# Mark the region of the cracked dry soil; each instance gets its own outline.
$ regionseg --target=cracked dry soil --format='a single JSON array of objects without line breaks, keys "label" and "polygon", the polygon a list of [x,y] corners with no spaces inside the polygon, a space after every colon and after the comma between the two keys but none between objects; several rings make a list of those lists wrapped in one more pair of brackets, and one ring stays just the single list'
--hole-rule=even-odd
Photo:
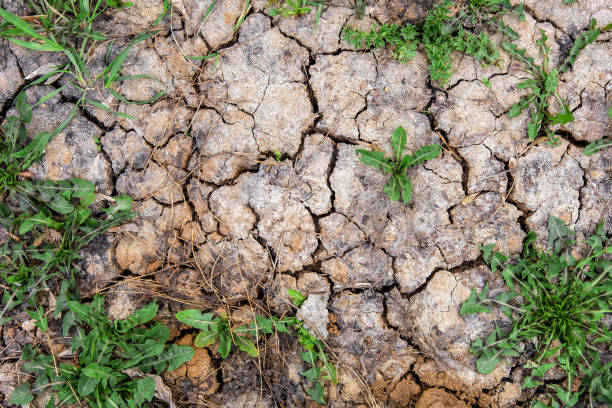
[{"label": "cracked dry soil", "polygon": [[[503,253],[518,253],[527,230],[535,230],[544,244],[547,217],[552,214],[569,223],[583,237],[603,218],[610,234],[612,222],[612,150],[586,157],[583,146],[610,131],[607,109],[612,101],[612,36],[603,35],[580,54],[573,69],[561,76],[559,91],[568,100],[577,120],[559,129],[560,146],[530,145],[526,135],[527,113],[509,120],[506,112],[523,94],[515,85],[525,76],[502,51],[502,66],[482,67],[471,57],[453,53],[454,75],[444,89],[430,83],[425,55],[419,54],[409,64],[400,64],[385,50],[354,50],[340,38],[345,23],[361,26],[421,17],[423,10],[390,8],[386,0],[367,8],[363,20],[356,20],[350,4],[327,7],[315,32],[313,13],[294,19],[271,18],[263,0],[256,0],[238,31],[232,29],[242,12],[242,0],[221,0],[210,17],[200,24],[211,1],[174,0],[172,14],[161,34],[134,47],[122,71],[125,75],[148,74],[162,81],[125,81],[118,90],[132,100],[145,101],[166,86],[168,95],[153,105],[127,105],[102,92],[99,97],[136,120],[122,118],[91,107],[78,114],[68,127],[49,143],[43,159],[30,170],[39,178],[83,177],[95,183],[99,194],[125,193],[135,199],[136,218],[97,239],[84,252],[81,295],[106,294],[109,313],[119,319],[154,297],[160,302],[161,318],[178,344],[192,344],[194,333],[171,317],[185,307],[214,309],[225,303],[235,319],[250,320],[252,306],[257,313],[290,314],[288,287],[310,296],[300,312],[327,342],[339,367],[339,385],[327,388],[329,407],[362,407],[373,402],[390,407],[508,407],[522,404],[530,395],[520,389],[523,361],[516,357],[487,375],[477,373],[469,344],[496,325],[508,324],[502,313],[462,317],[457,310],[472,289],[490,281],[492,294],[503,289],[503,281],[486,267],[479,256],[478,243],[497,242]],[[197,349],[193,361],[164,376],[178,405],[233,407],[310,407],[299,373],[303,368],[297,345],[289,337],[272,336],[258,361],[237,351],[224,361],[213,348]],[[602,26],[612,22],[612,5],[604,0],[586,0],[567,5],[561,0],[527,0],[525,22],[509,15],[504,18],[520,35],[519,46],[538,57],[535,39],[543,29],[550,39],[552,63],[567,55],[568,45],[594,16]],[[399,124],[407,130],[409,151],[444,139],[448,146],[440,157],[409,171],[415,192],[410,204],[390,202],[382,191],[386,176],[358,162],[354,149],[366,144],[391,153],[390,135]],[[10,114],[13,99],[30,73],[57,56],[30,52],[4,41],[0,42],[0,111],[3,118]],[[135,0],[133,6],[105,18],[103,32],[124,35],[145,29],[163,9],[161,0]],[[3,356],[0,391],[7,396],[17,382],[19,347],[38,340],[36,331],[23,331],[18,324],[1,329]],[[35,110],[29,133],[51,129],[63,120],[76,98],[65,90]],[[62,83],[28,88],[27,94],[32,102]],[[102,69],[105,49],[95,50],[89,63],[93,71]],[[220,54],[217,62],[185,59],[183,55],[205,55],[214,50]],[[5,8],[17,7],[12,1],[3,1]],[[275,150],[281,153],[281,162],[273,160]],[[490,77],[490,88],[481,82]]]}]

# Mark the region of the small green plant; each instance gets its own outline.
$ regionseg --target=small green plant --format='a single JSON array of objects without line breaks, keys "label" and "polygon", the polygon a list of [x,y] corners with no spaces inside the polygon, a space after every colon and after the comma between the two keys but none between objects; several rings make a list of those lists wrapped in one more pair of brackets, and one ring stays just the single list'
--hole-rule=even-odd
[{"label": "small green plant", "polygon": [[[268,317],[257,315],[249,326],[243,325],[232,327],[228,318],[224,316],[215,317],[213,313],[204,313],[196,309],[189,309],[177,313],[176,318],[182,322],[201,331],[194,340],[194,346],[199,347],[207,347],[219,341],[217,350],[222,358],[227,358],[233,345],[253,357],[259,357],[259,352],[254,341],[264,334],[281,333],[294,333],[299,343],[305,350],[301,354],[302,359],[311,367],[307,370],[300,373],[314,385],[306,391],[312,400],[320,404],[325,404],[322,380],[328,380],[335,384],[337,383],[337,372],[328,355],[325,351],[325,346],[323,342],[312,335],[309,330],[304,327],[304,322],[294,316],[279,318],[274,316]],[[296,306],[301,305],[306,298],[297,291],[292,290],[290,294],[293,298]]]},{"label": "small green plant", "polygon": [[[543,129],[548,139],[550,144],[558,142],[554,136],[554,131],[548,126],[558,124],[566,124],[573,121],[574,117],[567,104],[562,99],[556,90],[560,74],[566,72],[574,63],[580,52],[589,44],[594,42],[602,31],[597,25],[597,21],[592,18],[589,29],[576,38],[568,56],[558,69],[550,69],[549,48],[547,44],[548,38],[542,29],[541,36],[537,43],[543,55],[542,65],[535,64],[534,58],[527,56],[525,49],[519,49],[517,45],[511,42],[502,42],[502,47],[523,64],[523,69],[532,75],[532,78],[522,81],[516,85],[518,89],[527,89],[531,91],[529,95],[524,97],[510,108],[508,114],[510,118],[516,117],[531,106],[533,107],[528,125],[528,136],[535,140]],[[553,95],[562,106],[562,112],[552,115],[546,113]],[[610,29],[612,25],[603,29],[603,31]]]},{"label": "small green plant", "polygon": [[[612,333],[601,320],[612,312],[610,306],[612,299],[612,264],[608,254],[612,254],[612,247],[603,230],[603,223],[599,224],[594,234],[584,242],[590,249],[585,257],[579,260],[571,256],[570,249],[575,242],[570,238],[575,234],[560,219],[550,216],[548,223],[548,251],[535,248],[536,234],[532,231],[527,235],[521,256],[511,258],[493,251],[495,244],[481,246],[484,258],[495,274],[499,270],[509,290],[490,299],[488,282],[479,294],[474,288],[468,298],[461,306],[460,314],[491,313],[491,307],[497,307],[513,321],[510,330],[504,332],[497,326],[486,339],[475,339],[470,351],[478,355],[476,366],[480,373],[490,373],[501,361],[502,357],[517,357],[527,348],[534,350],[525,366],[530,372],[524,379],[523,388],[543,387],[542,376],[553,367],[560,367],[567,374],[567,385],[550,384],[544,385],[549,389],[553,407],[576,405],[580,394],[587,394],[590,400],[608,404],[612,404],[612,387],[611,362],[602,367],[598,355],[609,351],[612,343]],[[583,380],[579,391],[572,391],[573,380],[578,376]],[[545,407],[544,403],[538,402],[536,406]]]},{"label": "small green plant", "polygon": [[357,30],[346,26],[343,31],[344,40],[356,47],[379,48],[389,46],[394,57],[403,63],[412,59],[416,54],[417,48],[421,45],[430,63],[429,67],[431,80],[440,82],[443,86],[452,76],[450,55],[452,51],[460,51],[472,56],[484,65],[490,65],[498,62],[499,57],[497,47],[486,32],[479,26],[480,32],[476,33],[473,29],[481,24],[497,28],[499,24],[494,15],[499,15],[512,10],[519,15],[523,13],[522,6],[512,7],[507,0],[472,0],[459,7],[451,0],[443,0],[430,10],[424,21],[417,25],[407,24],[403,26],[388,24],[380,26],[376,24],[368,31]]},{"label": "small green plant", "polygon": [[404,203],[408,203],[411,199],[412,195],[412,184],[406,173],[409,168],[417,166],[428,160],[435,158],[440,154],[441,148],[440,144],[435,144],[423,147],[419,149],[412,155],[408,154],[402,156],[407,139],[406,133],[403,127],[399,126],[394,130],[392,137],[392,145],[394,152],[394,156],[390,158],[385,157],[384,152],[359,149],[356,150],[361,162],[366,165],[374,167],[378,169],[382,168],[383,172],[392,176],[384,190],[391,201],[398,201],[401,196]]},{"label": "small green plant", "polygon": [[[104,296],[96,295],[91,304],[82,304],[77,301],[67,301],[59,306],[67,311],[64,321],[64,336],[74,327],[71,349],[73,353],[78,354],[78,363],[58,361],[58,357],[39,353],[30,345],[25,346],[22,354],[23,370],[33,375],[36,379],[32,384],[26,382],[13,391],[10,398],[12,404],[26,406],[33,400],[35,395],[51,390],[54,394],[47,407],[65,406],[69,404],[87,402],[89,406],[97,408],[118,407],[124,408],[150,406],[144,403],[152,401],[155,390],[155,380],[146,373],[160,373],[166,370],[171,371],[193,358],[193,348],[186,346],[166,345],[170,335],[169,329],[157,322],[147,327],[142,327],[155,317],[158,307],[154,302],[143,307],[124,319],[110,321],[104,312]],[[140,374],[135,378],[130,376],[131,371]]]}]

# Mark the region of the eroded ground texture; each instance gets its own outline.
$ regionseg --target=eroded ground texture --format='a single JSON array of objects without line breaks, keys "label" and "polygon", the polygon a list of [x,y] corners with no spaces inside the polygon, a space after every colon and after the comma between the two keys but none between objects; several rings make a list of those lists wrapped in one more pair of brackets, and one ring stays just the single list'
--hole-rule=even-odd
[{"label": "eroded ground texture", "polygon": [[[492,292],[503,290],[503,281],[484,265],[477,244],[497,242],[502,253],[518,253],[527,230],[534,229],[545,243],[547,217],[552,214],[568,222],[583,237],[602,219],[612,226],[612,150],[584,157],[583,146],[610,131],[607,111],[612,99],[612,44],[607,34],[581,52],[573,69],[560,77],[559,93],[568,100],[577,120],[559,130],[560,146],[530,145],[526,133],[527,113],[509,120],[506,110],[523,95],[515,86],[525,75],[503,52],[500,66],[482,68],[472,57],[453,53],[453,77],[444,89],[430,83],[425,55],[419,54],[408,64],[397,63],[387,51],[356,51],[340,37],[346,22],[367,28],[372,23],[422,18],[422,9],[391,9],[382,2],[366,9],[364,20],[356,20],[351,7],[327,7],[314,33],[314,13],[295,19],[271,18],[263,0],[256,0],[238,31],[232,29],[243,11],[241,0],[221,0],[204,24],[200,23],[211,1],[174,0],[171,18],[161,35],[135,46],[123,69],[124,75],[147,74],[160,80],[125,81],[118,90],[132,100],[146,100],[165,87],[169,94],[152,105],[127,105],[100,91],[99,98],[137,119],[132,121],[91,107],[78,114],[68,127],[49,143],[43,160],[32,168],[35,177],[57,179],[79,176],[95,182],[99,193],[131,195],[138,217],[96,240],[83,254],[82,296],[105,292],[111,317],[122,317],[156,296],[161,306],[161,318],[179,344],[192,344],[194,333],[171,317],[179,310],[192,306],[210,310],[225,304],[237,319],[249,320],[253,313],[292,314],[287,288],[297,289],[309,297],[298,313],[326,341],[339,368],[339,385],[327,388],[329,406],[511,407],[530,397],[520,389],[523,375],[519,359],[510,360],[487,375],[478,374],[468,345],[496,324],[507,324],[502,315],[459,316],[459,306],[472,289],[490,281]],[[193,361],[164,377],[178,405],[234,407],[301,407],[310,404],[299,372],[305,370],[293,338],[272,336],[259,360],[237,351],[223,361],[213,347],[197,350]],[[524,23],[509,15],[505,19],[520,33],[519,45],[538,57],[535,41],[543,29],[550,38],[552,61],[564,58],[574,37],[595,17],[601,26],[612,22],[612,5],[604,0],[584,0],[567,6],[563,0],[528,0]],[[408,204],[390,202],[382,190],[387,176],[358,162],[354,149],[374,147],[391,153],[390,135],[399,124],[407,130],[409,151],[444,138],[448,145],[440,157],[408,172],[414,186],[413,200]],[[0,108],[5,116],[26,76],[55,56],[30,52],[0,41]],[[145,29],[163,9],[161,0],[135,0],[134,5],[103,20],[104,32],[125,35]],[[66,90],[36,109],[29,131],[36,132],[59,124],[72,107],[76,97]],[[16,357],[21,345],[44,338],[30,325],[2,329],[3,356]],[[0,393],[8,394],[18,381],[16,360],[6,359],[0,374]],[[57,82],[27,90],[32,102],[61,84]],[[101,70],[105,49],[98,50],[90,60],[91,70]],[[218,50],[218,60],[187,60],[184,55],[205,55]],[[5,7],[16,9],[15,2],[4,1]]]}]

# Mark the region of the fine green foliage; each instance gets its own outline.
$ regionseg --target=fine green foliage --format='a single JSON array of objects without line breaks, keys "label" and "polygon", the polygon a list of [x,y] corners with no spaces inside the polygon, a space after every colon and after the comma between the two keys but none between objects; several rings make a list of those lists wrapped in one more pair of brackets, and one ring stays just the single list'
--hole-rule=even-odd
[{"label": "fine green foliage", "polygon": [[[51,390],[54,394],[48,406],[52,407],[85,401],[92,407],[98,408],[117,407],[121,408],[144,407],[152,400],[155,390],[155,381],[148,373],[160,373],[165,370],[171,371],[193,358],[193,349],[187,346],[167,345],[170,333],[168,328],[158,323],[143,327],[155,317],[158,308],[155,303],[151,303],[136,311],[125,319],[110,321],[103,309],[104,298],[96,294],[91,304],[83,304],[77,301],[67,301],[61,306],[67,310],[64,320],[64,331],[74,330],[71,347],[73,353],[78,354],[78,362],[63,362],[55,357],[39,353],[28,344],[22,351],[23,370],[31,374],[36,378],[33,384],[24,383],[11,394],[10,403],[22,406],[33,400],[34,395]],[[143,373],[135,378],[130,377],[129,372]]]},{"label": "fine green foliage", "polygon": [[403,127],[399,126],[394,130],[392,137],[392,145],[395,155],[391,158],[385,157],[384,152],[359,149],[355,150],[363,164],[380,169],[386,174],[391,174],[391,178],[383,190],[392,201],[398,201],[401,196],[403,202],[407,203],[411,200],[412,194],[412,184],[406,173],[409,168],[417,166],[428,160],[435,158],[440,154],[441,146],[437,144],[422,147],[412,154],[403,155],[403,153],[407,139],[406,133]]},{"label": "fine green foliage", "polygon": [[285,18],[298,17],[304,14],[306,14],[316,10],[314,28],[316,31],[324,6],[324,2],[313,0],[284,0],[283,6],[276,8],[272,8],[269,13],[270,17],[280,16]]},{"label": "fine green foliage", "polygon": [[416,51],[418,47],[418,34],[414,25],[409,24],[402,26],[391,24],[385,24],[381,26],[375,23],[369,31],[356,30],[346,26],[343,32],[344,40],[351,44],[356,49],[363,47],[368,49],[374,47],[378,49],[388,46],[393,56],[399,61],[404,63],[410,60],[416,55]]},{"label": "fine green foliage", "polygon": [[390,47],[392,55],[402,63],[409,61],[415,56],[420,45],[428,58],[431,81],[437,81],[444,86],[452,75],[450,55],[452,51],[459,51],[472,56],[484,65],[495,64],[499,59],[497,47],[483,28],[487,25],[497,28],[499,24],[495,16],[511,10],[522,15],[522,6],[512,7],[507,0],[470,0],[458,8],[454,1],[443,0],[430,11],[424,21],[417,25],[407,24],[403,26],[388,24],[380,26],[376,24],[368,31],[357,30],[347,26],[343,31],[344,40],[351,44],[356,48],[374,48]]},{"label": "fine green foliage", "polygon": [[298,291],[293,289],[288,289],[288,294],[292,297],[294,305],[299,308],[304,302],[307,298]]},{"label": "fine green foliage", "polygon": [[[576,234],[559,219],[551,216],[548,222],[548,250],[540,250],[535,247],[536,235],[532,230],[527,236],[521,256],[509,258],[498,252],[493,252],[494,243],[481,247],[484,259],[495,273],[499,269],[509,290],[490,298],[488,282],[479,294],[474,288],[468,298],[461,306],[460,314],[490,313],[492,307],[499,308],[512,322],[511,328],[503,332],[498,326],[484,339],[478,338],[472,343],[471,352],[478,355],[476,366],[479,372],[489,373],[506,357],[518,357],[526,348],[535,350],[524,367],[530,370],[524,380],[523,389],[543,385],[542,378],[550,368],[559,367],[566,373],[568,386],[564,388],[557,384],[548,385],[553,407],[572,406],[577,402],[580,395],[587,394],[590,400],[608,404],[612,403],[612,387],[611,362],[602,367],[598,354],[609,351],[612,344],[612,334],[602,320],[611,313],[610,306],[612,299],[612,264],[608,254],[612,254],[612,247],[603,230],[603,223],[599,224],[593,236],[585,240],[585,244],[590,251],[580,260],[571,255],[570,248],[576,243],[571,239]],[[578,391],[571,391],[572,380],[579,376],[583,383]],[[540,407],[547,406],[539,402]]]},{"label": "fine green foliage", "polygon": [[[127,115],[113,111],[108,107],[89,95],[98,93],[101,87],[121,102],[144,104],[154,102],[163,96],[166,91],[160,91],[147,101],[131,102],[113,88],[125,80],[150,79],[162,82],[147,75],[131,76],[122,76],[118,74],[130,51],[135,44],[153,36],[148,31],[137,36],[120,52],[113,59],[109,57],[114,49],[112,40],[106,52],[106,67],[98,74],[94,74],[87,69],[87,61],[97,45],[108,40],[103,34],[93,28],[94,21],[102,14],[109,9],[128,6],[132,3],[123,3],[119,0],[83,0],[76,2],[65,0],[42,1],[28,1],[28,6],[39,18],[30,23],[0,7],[0,36],[20,46],[37,51],[61,53],[65,61],[40,73],[40,77],[29,83],[27,87],[55,80],[62,75],[66,79],[63,85],[42,98],[41,103],[57,94],[67,87],[71,87],[81,95],[78,99],[76,105],[84,108],[89,105],[128,118],[133,118]],[[162,14],[155,24],[159,22],[164,14]]]},{"label": "fine green foliage", "polygon": [[[505,42],[501,45],[513,57],[523,64],[523,69],[531,74],[532,78],[522,81],[516,85],[518,89],[527,89],[531,92],[522,98],[509,109],[508,116],[512,118],[517,116],[532,106],[528,128],[528,136],[532,139],[536,139],[543,129],[550,143],[556,143],[554,132],[549,125],[566,124],[573,121],[574,117],[567,104],[562,99],[556,90],[559,79],[559,75],[567,71],[574,63],[580,52],[589,44],[595,41],[603,29],[597,28],[597,21],[592,18],[589,28],[577,37],[567,57],[559,68],[551,69],[549,55],[550,49],[547,44],[548,38],[542,29],[541,36],[537,42],[543,57],[542,65],[536,65],[534,58],[526,55],[526,51],[511,42]],[[553,95],[562,107],[562,111],[552,115],[547,113]]]},{"label": "fine green foliage", "polygon": [[[203,313],[196,309],[188,309],[177,313],[176,317],[180,321],[201,331],[193,342],[196,347],[207,347],[218,341],[219,343],[217,350],[222,358],[227,358],[233,345],[253,357],[258,357],[259,353],[256,343],[262,335],[276,333],[293,333],[304,350],[301,354],[302,359],[310,368],[300,373],[313,384],[306,392],[312,400],[320,404],[325,404],[322,380],[328,380],[334,384],[337,384],[337,372],[328,355],[325,351],[325,346],[323,342],[312,335],[309,330],[304,327],[304,322],[294,316],[279,318],[274,316],[268,317],[257,315],[250,325],[231,326],[230,321],[224,316],[215,317],[213,313]],[[306,297],[294,290],[290,292],[296,306],[302,305]]]}]

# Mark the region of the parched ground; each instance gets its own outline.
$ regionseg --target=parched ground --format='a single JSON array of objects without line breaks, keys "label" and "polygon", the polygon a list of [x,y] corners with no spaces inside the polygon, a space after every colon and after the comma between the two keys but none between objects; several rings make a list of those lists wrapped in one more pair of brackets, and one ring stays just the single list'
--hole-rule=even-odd
[{"label": "parched ground", "polygon": [[[558,130],[561,145],[531,144],[526,135],[527,113],[509,120],[506,112],[523,94],[515,86],[526,74],[503,53],[501,65],[483,68],[471,57],[453,53],[454,75],[443,89],[430,82],[425,55],[419,53],[409,64],[399,64],[387,50],[355,50],[340,37],[346,23],[365,28],[373,23],[421,18],[427,5],[404,7],[388,0],[366,8],[366,17],[357,21],[352,7],[328,6],[314,32],[314,13],[295,19],[270,18],[265,0],[256,0],[238,31],[232,30],[243,10],[242,0],[221,0],[205,22],[200,23],[211,1],[174,0],[171,17],[163,33],[134,47],[122,71],[125,75],[148,74],[160,80],[125,81],[118,90],[130,99],[144,101],[165,87],[169,94],[152,105],[127,105],[98,89],[95,96],[137,119],[127,119],[89,107],[47,146],[45,156],[31,171],[39,178],[81,177],[94,181],[100,194],[126,194],[135,199],[136,218],[96,240],[84,253],[81,296],[105,293],[111,316],[122,317],[156,296],[161,306],[161,317],[179,344],[191,344],[195,333],[172,318],[177,311],[189,307],[216,309],[225,304],[237,319],[249,319],[252,313],[293,314],[286,289],[296,289],[309,297],[298,313],[326,341],[339,368],[339,385],[327,388],[329,407],[511,407],[531,397],[520,389],[523,375],[520,358],[510,360],[487,375],[477,373],[469,345],[497,324],[508,324],[501,314],[461,317],[458,308],[472,289],[490,281],[492,293],[503,289],[503,280],[484,265],[477,245],[496,241],[502,253],[519,253],[527,230],[535,230],[544,244],[549,214],[567,221],[581,237],[590,233],[601,219],[612,232],[612,150],[584,157],[584,145],[611,132],[607,110],[612,102],[612,36],[604,34],[580,54],[573,69],[560,77],[559,92],[568,99],[576,120]],[[213,347],[197,350],[193,361],[164,376],[177,405],[239,407],[310,407],[299,371],[304,371],[296,343],[289,337],[272,337],[258,360],[237,351],[223,361]],[[553,65],[566,56],[574,38],[596,17],[601,27],[612,22],[612,6],[606,0],[583,0],[567,6],[563,0],[527,0],[525,22],[508,15],[505,20],[520,34],[519,45],[541,60],[535,41],[543,29],[550,39]],[[415,192],[410,204],[390,202],[382,190],[387,176],[358,162],[354,149],[374,147],[391,153],[390,136],[399,124],[407,130],[409,151],[444,139],[446,147],[442,156],[409,171]],[[4,117],[12,112],[11,103],[27,77],[41,65],[57,60],[52,54],[33,53],[0,41],[0,111]],[[17,360],[22,344],[42,341],[25,314],[19,324],[1,329],[0,392],[7,396],[19,380]],[[105,33],[124,35],[145,30],[163,10],[161,0],[134,0],[134,6],[109,16],[101,23]],[[36,109],[28,131],[37,132],[60,124],[77,99],[66,90]],[[59,81],[27,90],[31,102],[63,83]],[[93,73],[103,70],[104,46],[89,60]],[[204,61],[184,58],[205,55],[217,50],[219,58]],[[19,3],[4,1],[4,6],[18,12]]]}]

